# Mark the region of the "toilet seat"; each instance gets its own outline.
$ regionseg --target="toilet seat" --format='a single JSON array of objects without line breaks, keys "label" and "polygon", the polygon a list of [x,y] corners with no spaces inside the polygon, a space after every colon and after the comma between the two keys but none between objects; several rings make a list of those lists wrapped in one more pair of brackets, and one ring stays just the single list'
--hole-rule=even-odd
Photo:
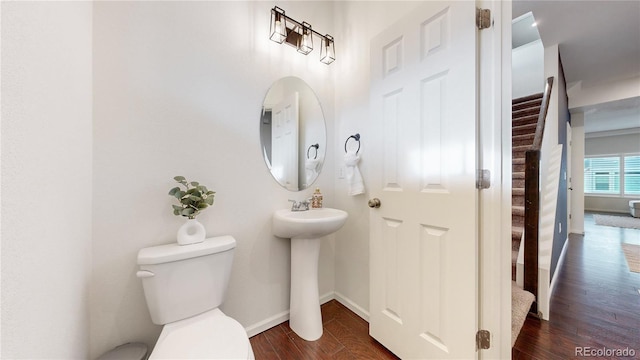
[{"label": "toilet seat", "polygon": [[148,360],[157,359],[254,359],[247,333],[240,323],[226,315],[217,308],[196,316],[165,325],[151,355]]}]

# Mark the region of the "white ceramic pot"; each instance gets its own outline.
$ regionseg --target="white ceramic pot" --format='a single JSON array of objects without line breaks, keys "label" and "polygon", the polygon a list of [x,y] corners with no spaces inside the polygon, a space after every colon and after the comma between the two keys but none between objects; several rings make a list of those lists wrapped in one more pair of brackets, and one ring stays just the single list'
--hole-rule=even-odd
[{"label": "white ceramic pot", "polygon": [[204,227],[200,222],[195,219],[188,219],[179,229],[177,233],[177,241],[179,245],[187,245],[192,244],[199,243],[204,241],[206,236],[206,231]]}]

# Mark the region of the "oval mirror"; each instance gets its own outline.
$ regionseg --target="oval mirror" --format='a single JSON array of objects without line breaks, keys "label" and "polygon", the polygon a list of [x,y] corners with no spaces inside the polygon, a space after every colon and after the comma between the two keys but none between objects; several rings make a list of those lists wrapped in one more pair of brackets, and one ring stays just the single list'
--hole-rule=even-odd
[{"label": "oval mirror", "polygon": [[274,179],[282,186],[291,191],[297,191],[305,189],[311,186],[320,174],[324,160],[326,145],[326,127],[322,109],[319,101],[313,90],[302,79],[295,77],[286,77],[276,81],[267,92],[263,104],[260,119],[260,127],[261,147],[266,165]]}]

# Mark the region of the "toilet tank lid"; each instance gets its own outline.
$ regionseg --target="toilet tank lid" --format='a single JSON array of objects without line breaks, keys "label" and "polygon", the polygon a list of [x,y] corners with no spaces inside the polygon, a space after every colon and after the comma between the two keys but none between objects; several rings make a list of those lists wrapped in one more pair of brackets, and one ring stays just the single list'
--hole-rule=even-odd
[{"label": "toilet tank lid", "polygon": [[232,236],[226,235],[205,239],[203,242],[189,245],[179,245],[175,243],[145,248],[141,249],[138,253],[137,261],[139,265],[148,265],[165,263],[203,256],[226,251],[235,248],[236,241]]}]

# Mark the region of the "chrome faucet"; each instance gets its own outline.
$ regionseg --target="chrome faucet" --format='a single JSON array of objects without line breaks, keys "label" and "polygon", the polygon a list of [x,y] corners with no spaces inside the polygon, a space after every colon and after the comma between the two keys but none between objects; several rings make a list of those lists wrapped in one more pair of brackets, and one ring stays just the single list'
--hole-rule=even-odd
[{"label": "chrome faucet", "polygon": [[292,202],[292,206],[291,211],[308,211],[311,203],[311,198],[309,198],[299,202],[295,200],[289,200],[287,201]]}]

